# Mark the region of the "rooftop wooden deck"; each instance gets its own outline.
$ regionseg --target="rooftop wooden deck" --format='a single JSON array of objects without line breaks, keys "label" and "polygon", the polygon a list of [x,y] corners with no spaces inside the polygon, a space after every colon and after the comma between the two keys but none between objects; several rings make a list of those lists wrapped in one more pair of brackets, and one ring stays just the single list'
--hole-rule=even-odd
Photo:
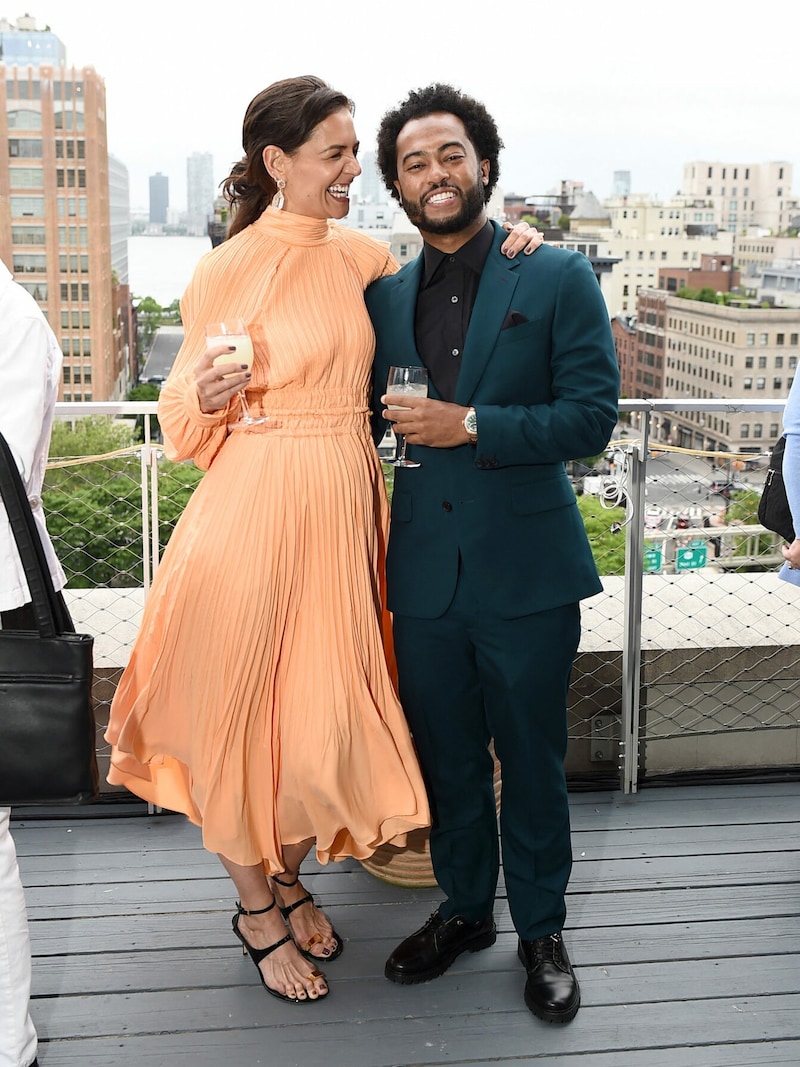
[{"label": "rooftop wooden deck", "polygon": [[321,1004],[291,1006],[267,997],[230,931],[233,895],[219,863],[201,849],[198,831],[178,815],[142,816],[120,805],[89,810],[98,817],[16,818],[14,830],[27,897],[34,953],[34,1017],[39,1031],[41,1067],[170,1067],[187,1063],[199,1067],[411,1067],[545,1064],[557,1067],[795,1067],[800,1062],[800,783],[650,788],[629,799],[615,792],[572,795],[575,865],[570,887],[567,942],[582,984],[584,1006],[571,1026],[549,1027],[532,1018],[521,1000],[524,979],[502,886],[497,901],[498,942],[487,951],[462,957],[441,979],[420,986],[398,987],[383,979],[383,961],[393,946],[426,919],[438,898],[437,890],[403,890],[378,881],[354,862],[315,869],[303,880],[325,904],[347,944],[343,956],[327,968],[332,994]]}]

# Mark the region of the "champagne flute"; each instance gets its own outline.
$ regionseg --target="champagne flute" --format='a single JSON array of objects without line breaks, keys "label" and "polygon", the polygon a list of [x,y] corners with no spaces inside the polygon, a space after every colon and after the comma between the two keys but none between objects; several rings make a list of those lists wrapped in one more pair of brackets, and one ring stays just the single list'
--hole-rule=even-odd
[{"label": "champagne flute", "polygon": [[[428,390],[428,370],[422,366],[400,367],[392,366],[389,370],[387,386],[387,393],[396,396],[407,396],[426,397]],[[419,467],[422,463],[406,458],[406,436],[395,431],[398,446],[396,452],[395,459],[388,461],[391,465],[399,467]],[[394,405],[388,404],[387,409],[392,410],[401,410],[404,405]]]},{"label": "champagne flute", "polygon": [[[245,323],[241,318],[232,318],[223,321],[206,325],[205,332],[208,347],[224,345],[228,347],[235,347],[235,353],[227,352],[214,358],[213,366],[236,363],[249,370],[252,366],[253,358],[253,344]],[[249,409],[244,388],[238,392],[241,408],[241,417],[233,426],[250,426],[268,421],[268,416],[253,416]]]}]

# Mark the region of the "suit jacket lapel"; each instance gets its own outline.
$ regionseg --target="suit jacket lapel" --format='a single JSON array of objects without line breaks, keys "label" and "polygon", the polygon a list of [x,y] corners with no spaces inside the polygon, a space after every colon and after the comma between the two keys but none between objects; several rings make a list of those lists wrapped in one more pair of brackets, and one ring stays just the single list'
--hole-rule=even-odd
[{"label": "suit jacket lapel", "polygon": [[509,259],[499,254],[498,249],[506,235],[502,229],[496,226],[495,237],[483,270],[467,333],[455,395],[455,402],[466,406],[471,399],[494,349],[502,323],[511,306],[518,279],[518,259]]}]

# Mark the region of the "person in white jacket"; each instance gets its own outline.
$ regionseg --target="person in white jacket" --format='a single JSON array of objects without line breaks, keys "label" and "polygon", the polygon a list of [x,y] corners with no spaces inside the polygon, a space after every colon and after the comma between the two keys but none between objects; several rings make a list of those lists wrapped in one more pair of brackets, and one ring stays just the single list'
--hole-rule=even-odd
[{"label": "person in white jacket", "polygon": [[[62,590],[66,580],[47,533],[41,501],[41,492],[63,357],[55,337],[36,301],[15,281],[6,266],[0,261],[0,430],[7,441],[19,467],[42,540],[56,590]],[[0,1067],[30,1067],[37,1062],[37,1036],[30,1014],[31,953],[25,902],[10,827],[10,808],[0,806]],[[34,629],[33,614],[26,580],[5,512],[0,505],[0,625],[5,629]]]}]

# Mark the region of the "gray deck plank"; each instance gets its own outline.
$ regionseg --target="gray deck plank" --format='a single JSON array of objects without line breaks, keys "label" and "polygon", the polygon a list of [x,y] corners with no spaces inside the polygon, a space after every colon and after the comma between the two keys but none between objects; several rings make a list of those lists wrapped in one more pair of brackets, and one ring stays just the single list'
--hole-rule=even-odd
[{"label": "gray deck plank", "polygon": [[[148,998],[153,1010],[150,1027],[141,1037],[155,1036],[161,1043],[161,1056],[168,1047],[172,1057],[164,1062],[187,1063],[186,1052],[192,1050],[195,1062],[215,1063],[207,1057],[217,1051],[216,1067],[235,1050],[239,1063],[249,1063],[245,1053],[258,1049],[266,1065],[293,1064],[299,1067],[424,1067],[443,1064],[469,1065],[522,1057],[553,1063],[566,1054],[641,1050],[643,1063],[648,1049],[676,1049],[748,1042],[755,1032],[767,1034],[770,1041],[796,1039],[800,995],[690,1002],[666,1001],[633,1011],[626,1005],[586,1007],[569,1027],[542,1027],[523,1007],[488,1016],[482,998],[470,998],[470,1011],[454,1015],[418,1016],[411,1013],[391,1019],[372,1019],[365,1004],[359,1021],[340,1021],[348,991],[310,1006],[294,1007],[274,1004],[259,991],[234,993],[186,999],[169,1010],[154,997]],[[120,1034],[139,1057],[140,1035]],[[178,1021],[184,1027],[191,1018],[195,1027],[175,1033],[173,1026]],[[43,1057],[43,1067],[52,1067],[59,1062]],[[255,1025],[248,1026],[244,1016],[256,1017]],[[99,1010],[109,1007],[97,997]]]},{"label": "gray deck plank", "polygon": [[230,931],[233,893],[216,859],[201,850],[199,831],[180,816],[22,818],[13,824],[29,909],[34,956],[34,1018],[40,1032],[41,1067],[174,1067],[244,1067],[261,1064],[276,1067],[419,1067],[545,1064],[561,1067],[784,1067],[800,1063],[800,856],[797,834],[800,782],[651,788],[629,798],[607,793],[571,795],[576,860],[568,900],[568,943],[582,982],[584,1007],[570,1027],[545,1027],[530,1016],[520,998],[524,977],[501,881],[497,902],[498,942],[484,953],[462,956],[440,980],[422,986],[397,988],[382,977],[383,963],[394,944],[424,921],[441,895],[434,889],[402,890],[373,878],[357,863],[311,867],[304,883],[324,901],[348,946],[341,959],[327,967],[332,993],[326,1003],[294,1007],[265,996],[250,961],[242,957]]}]

